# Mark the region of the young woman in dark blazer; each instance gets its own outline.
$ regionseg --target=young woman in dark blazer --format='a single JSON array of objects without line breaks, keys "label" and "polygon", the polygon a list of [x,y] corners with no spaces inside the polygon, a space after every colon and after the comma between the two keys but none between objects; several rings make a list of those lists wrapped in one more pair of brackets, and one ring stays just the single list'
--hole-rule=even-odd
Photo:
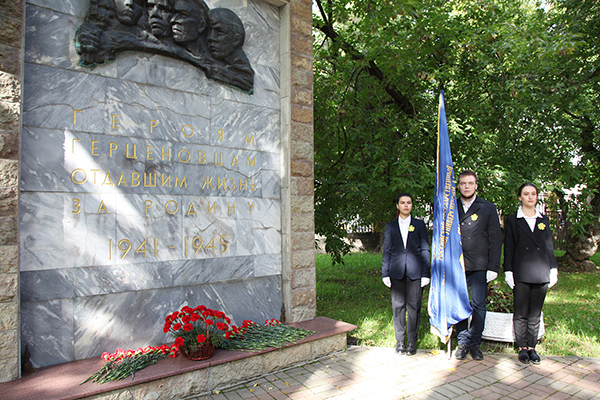
[{"label": "young woman in dark blazer", "polygon": [[504,252],[504,266],[506,283],[513,289],[514,297],[514,313],[513,320],[516,342],[519,349],[518,360],[523,363],[539,364],[541,360],[535,349],[538,336],[542,308],[548,288],[556,284],[558,277],[557,266],[552,243],[552,235],[548,217],[539,213],[535,208],[538,196],[538,188],[530,183],[524,183],[518,190],[518,195],[521,205],[516,213],[507,217],[506,226]]},{"label": "young woman in dark blazer", "polygon": [[411,217],[412,203],[412,196],[406,193],[401,193],[396,199],[396,206],[399,211],[398,218],[386,224],[384,238],[384,246],[382,268],[382,279],[385,285],[391,288],[391,293],[397,353],[411,356],[417,353],[417,342],[422,296],[422,288],[430,282],[430,254],[426,224],[421,220]]}]

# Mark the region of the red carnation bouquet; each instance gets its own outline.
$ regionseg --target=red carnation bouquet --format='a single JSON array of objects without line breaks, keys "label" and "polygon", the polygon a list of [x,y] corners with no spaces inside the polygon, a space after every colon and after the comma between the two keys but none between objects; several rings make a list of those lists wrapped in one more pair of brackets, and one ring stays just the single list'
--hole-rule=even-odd
[{"label": "red carnation bouquet", "polygon": [[223,347],[223,343],[229,338],[235,327],[231,325],[231,320],[221,311],[210,309],[203,305],[200,305],[194,308],[187,306],[182,307],[181,311],[176,311],[166,317],[164,327],[164,333],[170,333],[175,339],[174,346],[181,350],[192,353],[199,351],[202,346],[210,343],[216,347]]},{"label": "red carnation bouquet", "polygon": [[138,371],[157,362],[161,359],[167,357],[177,357],[177,347],[162,345],[157,347],[150,346],[143,348],[139,348],[136,350],[129,350],[117,349],[115,353],[104,352],[101,357],[105,364],[99,371],[80,383],[80,385],[90,381],[102,384],[110,381],[121,380],[133,375]]},{"label": "red carnation bouquet", "polygon": [[287,343],[293,343],[315,333],[314,332],[283,324],[275,319],[266,320],[264,325],[260,325],[250,320],[245,320],[240,328],[231,324],[231,320],[223,312],[209,309],[201,305],[194,308],[185,306],[180,310],[168,315],[165,319],[164,332],[169,333],[175,338],[175,343],[170,346],[162,345],[158,347],[150,346],[136,350],[126,350],[119,349],[113,354],[106,352],[101,357],[105,364],[99,371],[88,378],[82,384],[90,380],[100,383],[124,379],[131,375],[133,380],[134,373],[166,357],[176,357],[179,351],[184,356],[193,360],[201,360],[209,358],[216,347],[227,349],[265,349],[271,347],[280,348]]}]

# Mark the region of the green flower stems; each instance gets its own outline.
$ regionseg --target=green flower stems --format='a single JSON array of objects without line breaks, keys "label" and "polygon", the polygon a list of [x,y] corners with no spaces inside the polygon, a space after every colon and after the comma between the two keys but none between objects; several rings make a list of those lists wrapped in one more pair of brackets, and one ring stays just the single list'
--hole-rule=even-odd
[{"label": "green flower stems", "polygon": [[284,344],[296,342],[314,334],[314,331],[310,331],[281,324],[260,326],[255,324],[247,327],[244,332],[231,338],[224,343],[222,347],[226,349],[243,349],[260,350],[272,347],[281,348]]}]

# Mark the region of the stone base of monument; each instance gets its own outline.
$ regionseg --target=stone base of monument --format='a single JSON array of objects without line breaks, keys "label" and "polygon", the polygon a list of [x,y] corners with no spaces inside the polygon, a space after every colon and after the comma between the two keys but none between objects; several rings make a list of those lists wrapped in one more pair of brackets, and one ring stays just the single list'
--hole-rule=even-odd
[{"label": "stone base of monument", "polygon": [[321,357],[344,349],[346,345],[346,333],[357,327],[353,325],[324,317],[320,317],[291,325],[313,331],[314,335],[293,344],[288,344],[279,349],[273,348],[257,351],[229,351],[216,349],[212,358],[202,361],[192,361],[180,356],[173,358],[167,358],[136,373],[134,379],[128,378],[124,380],[102,384],[90,382],[79,384],[102,367],[103,363],[100,357],[43,368],[26,374],[20,379],[0,384],[0,399],[23,400],[50,400],[87,399],[91,400],[126,399],[147,399],[151,398],[178,399],[207,393],[288,367],[302,364]]}]

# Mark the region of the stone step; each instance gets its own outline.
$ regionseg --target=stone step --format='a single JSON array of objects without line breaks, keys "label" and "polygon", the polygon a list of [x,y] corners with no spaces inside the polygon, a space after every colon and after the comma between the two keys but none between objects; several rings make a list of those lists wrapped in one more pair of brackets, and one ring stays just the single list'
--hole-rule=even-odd
[{"label": "stone step", "polygon": [[324,317],[317,318],[289,325],[309,330],[316,333],[294,344],[285,345],[281,349],[273,348],[258,351],[228,350],[217,349],[211,359],[200,361],[192,361],[180,356],[173,358],[167,358],[136,373],[134,379],[129,379],[101,384],[90,382],[79,384],[102,367],[103,362],[99,357],[42,368],[26,374],[21,378],[10,382],[0,383],[0,399],[21,400],[64,400],[88,398],[93,399],[179,399],[189,396],[205,393],[278,370],[307,362],[344,349],[346,345],[346,334],[357,326]]}]

